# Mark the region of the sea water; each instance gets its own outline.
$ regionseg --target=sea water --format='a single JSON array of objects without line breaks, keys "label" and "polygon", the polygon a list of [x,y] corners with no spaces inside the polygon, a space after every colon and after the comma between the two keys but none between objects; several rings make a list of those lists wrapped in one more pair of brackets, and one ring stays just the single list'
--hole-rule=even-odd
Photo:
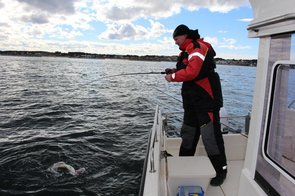
[{"label": "sea water", "polygon": [[[155,62],[100,59],[84,59],[41,57],[22,57],[0,56],[0,191],[0,195],[126,195],[138,195],[149,132],[152,125],[155,106],[159,105],[163,112],[169,114],[173,120],[176,135],[181,124],[182,116],[182,107],[180,91],[181,83],[167,83],[162,74],[139,74],[120,76],[111,76],[126,73],[138,73],[159,71],[176,66],[171,62]],[[251,111],[251,107],[256,67],[217,65],[217,70],[220,74],[224,97],[224,105],[229,115],[245,115]],[[60,161],[70,164],[76,169],[83,167],[87,170],[81,175],[77,176],[67,175],[57,176],[49,172],[48,168],[53,164]]]}]

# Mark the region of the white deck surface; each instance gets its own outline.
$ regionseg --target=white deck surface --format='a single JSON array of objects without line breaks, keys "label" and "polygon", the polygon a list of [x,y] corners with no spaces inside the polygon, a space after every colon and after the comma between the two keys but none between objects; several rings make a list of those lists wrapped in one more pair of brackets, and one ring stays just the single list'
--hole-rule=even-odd
[{"label": "white deck surface", "polygon": [[[245,151],[247,143],[247,137],[239,134],[227,134],[223,135],[225,144],[226,155],[227,159],[228,169],[227,177],[222,185],[218,187],[208,186],[205,192],[205,196],[238,196],[239,184],[242,168],[243,170],[244,163]],[[181,138],[169,138],[167,141],[167,151],[174,156],[177,157],[179,152],[179,147],[181,142]],[[196,151],[196,156],[207,156],[205,149],[203,145],[202,140],[200,140]]]},{"label": "white deck surface", "polygon": [[238,194],[238,189],[241,172],[242,169],[244,164],[244,161],[228,161],[228,170],[227,177],[223,184],[222,185],[218,187],[214,187],[209,185],[206,192],[205,193],[206,196],[237,196]]}]

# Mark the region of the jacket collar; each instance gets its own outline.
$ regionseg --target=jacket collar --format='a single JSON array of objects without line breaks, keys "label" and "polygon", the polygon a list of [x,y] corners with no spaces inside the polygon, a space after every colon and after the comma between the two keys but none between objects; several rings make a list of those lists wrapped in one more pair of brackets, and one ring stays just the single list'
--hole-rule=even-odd
[{"label": "jacket collar", "polygon": [[185,40],[179,48],[180,50],[184,51],[191,42],[192,44],[192,39],[187,39],[189,38],[185,39]]}]

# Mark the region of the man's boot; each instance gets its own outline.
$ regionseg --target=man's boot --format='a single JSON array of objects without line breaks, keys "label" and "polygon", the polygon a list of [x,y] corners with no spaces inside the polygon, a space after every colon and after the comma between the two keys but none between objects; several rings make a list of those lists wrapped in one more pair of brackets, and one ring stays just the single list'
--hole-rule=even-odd
[{"label": "man's boot", "polygon": [[227,173],[227,169],[223,170],[222,172],[218,172],[216,175],[216,177],[212,178],[210,182],[210,185],[213,186],[221,186],[219,185],[223,184],[224,181],[226,177]]},{"label": "man's boot", "polygon": [[219,155],[215,155],[211,156],[208,156],[216,172],[216,177],[212,178],[210,182],[210,185],[215,186],[220,186],[224,181],[226,177],[227,173],[227,167],[225,159],[225,156]]}]

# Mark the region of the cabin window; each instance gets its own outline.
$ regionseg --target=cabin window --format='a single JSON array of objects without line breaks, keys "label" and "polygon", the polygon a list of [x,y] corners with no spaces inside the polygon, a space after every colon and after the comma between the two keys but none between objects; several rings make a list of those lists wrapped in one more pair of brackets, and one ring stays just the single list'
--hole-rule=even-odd
[{"label": "cabin window", "polygon": [[274,66],[272,77],[272,83],[270,95],[269,100],[268,111],[268,115],[265,134],[265,138],[263,147],[264,155],[265,159],[282,174],[287,178],[292,181],[294,181],[295,171],[295,131],[294,127],[295,117],[295,62],[289,61],[278,61]]},{"label": "cabin window", "polygon": [[264,97],[265,103],[263,106],[264,110],[263,114],[261,138],[259,145],[261,150],[258,151],[256,169],[255,175],[254,179],[267,194],[274,196],[283,194],[284,195],[294,195],[295,179],[295,131],[294,127],[295,117],[295,103],[292,102],[295,98],[295,33],[287,33],[285,34],[280,34],[267,37],[261,38],[262,48],[269,45],[269,50],[267,56],[261,56],[268,58],[267,70],[266,87],[265,92],[267,96]]}]

